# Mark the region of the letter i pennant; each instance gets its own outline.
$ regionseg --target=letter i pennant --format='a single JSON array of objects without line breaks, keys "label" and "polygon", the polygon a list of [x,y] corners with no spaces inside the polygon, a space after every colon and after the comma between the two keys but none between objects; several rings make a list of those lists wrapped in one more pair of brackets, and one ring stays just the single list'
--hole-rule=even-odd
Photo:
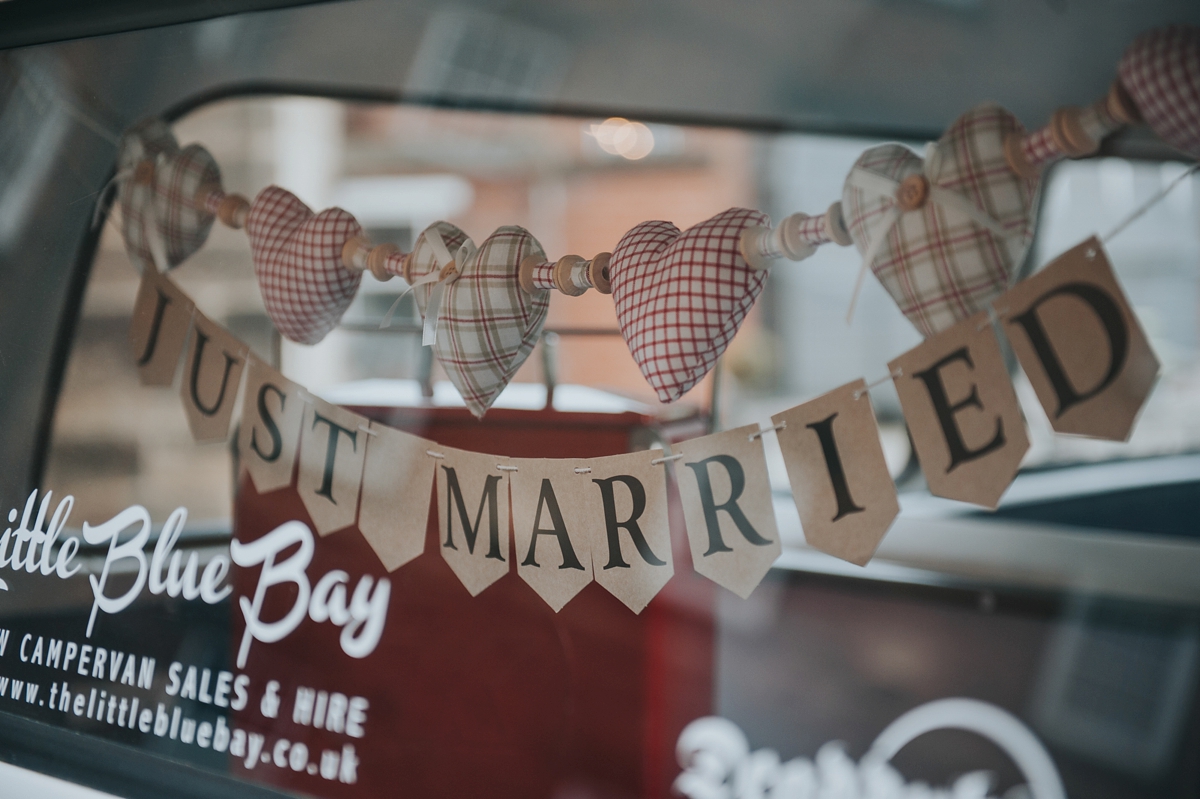
[{"label": "letter i pennant", "polygon": [[757,424],[687,441],[672,448],[674,453],[684,456],[673,464],[683,506],[693,564],[696,571],[744,598],[749,596],[769,570],[781,552],[761,434]]},{"label": "letter i pennant", "polygon": [[818,550],[859,565],[867,564],[899,511],[898,497],[887,467],[872,406],[865,382],[860,379],[772,417],[788,474],[807,544]]},{"label": "letter i pennant", "polygon": [[1151,391],[1160,367],[1158,361],[1116,277],[1100,242],[1093,237],[1058,257],[1038,273],[1015,286],[994,302],[1010,343],[1055,431],[1118,441],[1128,440],[1137,415]]},{"label": "letter i pennant", "polygon": [[471,595],[475,596],[508,573],[509,537],[509,472],[496,467],[509,464],[506,458],[440,446],[445,457],[437,460],[436,475],[440,550],[443,558]]},{"label": "letter i pennant", "polygon": [[1029,446],[1023,416],[994,331],[986,313],[979,313],[932,337],[889,364],[915,450],[932,494],[994,508],[1014,477]]}]

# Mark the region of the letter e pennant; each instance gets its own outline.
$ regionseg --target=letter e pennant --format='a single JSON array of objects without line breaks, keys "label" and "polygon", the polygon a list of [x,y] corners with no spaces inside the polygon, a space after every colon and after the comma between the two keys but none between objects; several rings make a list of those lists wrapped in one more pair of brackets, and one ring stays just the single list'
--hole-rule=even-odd
[{"label": "letter e pennant", "polygon": [[811,547],[858,565],[866,565],[899,512],[897,494],[884,457],[878,429],[866,383],[861,378],[771,418],[778,428],[777,434],[806,541]]},{"label": "letter e pennant", "polygon": [[667,504],[665,470],[661,464],[651,465],[657,453],[643,451],[588,460],[592,473],[583,476],[591,480],[594,500],[599,500],[601,515],[593,518],[590,531],[595,580],[636,613],[640,613],[674,574]]},{"label": "letter e pennant", "polygon": [[302,423],[297,490],[318,534],[324,536],[353,525],[357,514],[367,435],[360,427],[366,427],[366,418],[313,397],[306,404]]},{"label": "letter e pennant", "polygon": [[437,460],[437,488],[440,550],[444,559],[472,596],[476,596],[486,588],[509,572],[509,486],[506,477],[508,472],[497,469],[500,464],[508,465],[507,460],[498,456],[471,452],[445,447],[437,447],[446,457]]},{"label": "letter e pennant", "polygon": [[751,425],[691,440],[673,447],[673,453],[685,456],[673,463],[683,506],[693,564],[696,571],[743,598],[747,598],[769,570],[781,552],[761,434],[757,425]]},{"label": "letter e pennant", "polygon": [[369,429],[376,434],[369,437],[363,473],[358,528],[388,571],[393,571],[423,553],[434,477],[435,460],[425,453],[438,445],[432,442],[372,421]]},{"label": "letter e pennant", "polygon": [[258,492],[264,493],[291,485],[305,407],[302,389],[256,356],[250,355],[243,401],[242,420],[239,432],[239,450],[241,463],[248,471]]},{"label": "letter e pennant", "polygon": [[130,343],[142,385],[170,386],[173,381],[191,322],[194,306],[191,300],[170,280],[151,268],[143,271],[131,320]]},{"label": "letter e pennant", "polygon": [[1029,446],[1023,417],[994,331],[986,313],[979,313],[932,337],[889,364],[915,450],[932,494],[994,508],[1012,481]]},{"label": "letter e pennant", "polygon": [[1151,390],[1159,370],[1158,361],[1116,277],[1100,242],[1093,237],[1060,256],[1038,273],[1016,285],[994,302],[1007,336],[1055,431],[1118,441],[1128,440],[1137,415]]},{"label": "letter e pennant", "polygon": [[180,392],[191,432],[196,441],[224,441],[228,439],[230,425],[249,348],[222,327],[196,311],[193,315],[192,334]]},{"label": "letter e pennant", "polygon": [[589,520],[601,518],[603,512],[599,496],[588,474],[577,474],[573,469],[583,461],[540,459],[514,459],[510,462],[517,470],[510,473],[513,527],[518,574],[556,613],[592,581],[593,570]]}]

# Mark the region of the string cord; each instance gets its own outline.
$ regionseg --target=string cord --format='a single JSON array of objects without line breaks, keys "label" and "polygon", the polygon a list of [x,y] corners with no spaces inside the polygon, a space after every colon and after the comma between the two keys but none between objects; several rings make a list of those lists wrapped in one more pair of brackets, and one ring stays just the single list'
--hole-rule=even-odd
[{"label": "string cord", "polygon": [[1200,163],[1191,166],[1178,176],[1170,183],[1132,212],[1120,222],[1106,235],[1102,237],[1101,241],[1106,244],[1122,232],[1133,223],[1139,219],[1160,202],[1174,189],[1188,177],[1200,170]]}]

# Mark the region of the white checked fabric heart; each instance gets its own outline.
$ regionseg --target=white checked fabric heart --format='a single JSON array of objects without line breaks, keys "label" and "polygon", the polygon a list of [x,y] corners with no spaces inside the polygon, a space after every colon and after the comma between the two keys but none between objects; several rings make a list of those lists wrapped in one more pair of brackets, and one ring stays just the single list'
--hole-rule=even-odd
[{"label": "white checked fabric heart", "polygon": [[416,286],[418,304],[426,315],[426,333],[431,332],[430,319],[438,331],[433,345],[437,359],[475,417],[482,417],[527,358],[540,337],[549,306],[549,291],[527,294],[519,285],[520,262],[531,254],[546,258],[540,245],[529,232],[519,226],[500,227],[476,249],[462,231],[442,221],[423,232],[411,254],[413,280],[442,271],[446,254],[454,253],[455,269],[440,282]]},{"label": "white checked fabric heart", "polygon": [[[1024,133],[1019,122],[1008,110],[986,103],[962,115],[936,143],[931,144],[924,160],[897,143],[870,148],[860,156],[845,182],[842,201],[848,229],[864,259],[863,270],[870,268],[911,323],[927,338],[984,308],[989,300],[1005,290],[1016,276],[1032,237],[1032,206],[1037,182],[1023,179],[1011,170],[1005,157],[1004,138],[1011,132]],[[904,211],[896,192],[907,177],[928,193],[922,206]]]},{"label": "white checked fabric heart", "polygon": [[733,207],[683,232],[665,220],[641,223],[625,234],[613,251],[610,262],[612,293],[620,330],[639,368],[662,402],[676,401],[708,373],[735,335],[765,283],[768,272],[754,270],[744,261],[739,248],[741,233],[750,226],[769,226],[771,220],[761,212]]},{"label": "white checked fabric heart", "polygon": [[1123,55],[1118,68],[1119,80],[1133,100],[1146,123],[1167,143],[1196,157],[1200,157],[1200,27],[1185,25],[1174,25],[1149,31],[1137,37]]},{"label": "white checked fabric heart", "polygon": [[411,253],[406,257],[404,275],[411,286],[418,309],[425,319],[425,333],[422,344],[431,345],[435,343],[441,307],[449,282],[439,280],[444,270],[453,262],[456,270],[460,262],[464,263],[475,250],[475,246],[464,231],[447,222],[439,221],[429,226],[417,237]]},{"label": "white checked fabric heart", "polygon": [[157,119],[147,119],[124,134],[118,159],[119,201],[122,213],[122,231],[128,253],[138,267],[165,270],[178,266],[204,244],[215,216],[207,209],[193,207],[193,199],[202,185],[220,185],[220,171],[214,159],[201,145],[194,144],[182,149],[165,123]]},{"label": "white checked fabric heart", "polygon": [[269,186],[256,197],[247,216],[245,228],[250,244],[255,273],[267,312],[282,335],[295,342],[309,345],[319,343],[337,323],[353,299],[361,281],[362,273],[345,268],[341,259],[342,248],[348,240],[362,231],[354,216],[339,208],[327,209],[316,215],[293,194],[277,186]]}]

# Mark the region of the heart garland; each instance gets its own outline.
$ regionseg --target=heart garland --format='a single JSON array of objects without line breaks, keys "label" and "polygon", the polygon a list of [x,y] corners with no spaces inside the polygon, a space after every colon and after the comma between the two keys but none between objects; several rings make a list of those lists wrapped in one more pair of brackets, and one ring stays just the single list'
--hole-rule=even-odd
[{"label": "heart garland", "polygon": [[179,265],[203,245],[213,224],[214,214],[207,208],[195,206],[193,201],[201,186],[220,186],[220,169],[206,149],[195,143],[181,150],[168,126],[159,119],[150,119],[138,124],[123,136],[118,158],[119,202],[122,212],[122,234],[130,257],[140,269],[157,268],[164,271]]},{"label": "heart garland", "polygon": [[1022,178],[1010,169],[1005,156],[1005,137],[1024,130],[1017,119],[1003,108],[985,103],[961,116],[922,159],[902,145],[890,144],[867,149],[855,163],[844,186],[842,203],[849,232],[864,259],[863,270],[870,268],[911,323],[928,338],[983,309],[988,301],[1010,287],[1032,238],[1032,209],[1037,181]]},{"label": "heart garland", "polygon": [[477,248],[464,232],[449,223],[438,222],[421,232],[406,265],[406,278],[415,288],[417,303],[425,318],[425,341],[433,346],[436,357],[474,416],[481,419],[528,357],[541,335],[549,305],[549,292],[526,293],[518,282],[521,261],[530,256],[546,257],[540,245],[529,232],[518,226],[500,227]]},{"label": "heart garland", "polygon": [[735,207],[681,232],[673,223],[662,221],[643,222],[624,235],[614,250],[609,263],[612,291],[619,327],[641,372],[664,403],[679,399],[708,373],[733,338],[766,282],[767,272],[750,268],[738,248],[743,232],[748,228],[769,225],[769,218],[761,212]]},{"label": "heart garland", "polygon": [[342,263],[342,250],[347,241],[361,233],[361,227],[350,213],[335,207],[314,215],[310,208],[291,193],[277,186],[269,186],[254,199],[244,226],[249,240],[256,276],[268,315],[283,336],[294,342],[311,345],[320,342],[338,322],[353,299],[361,282],[362,272],[347,269]]}]

